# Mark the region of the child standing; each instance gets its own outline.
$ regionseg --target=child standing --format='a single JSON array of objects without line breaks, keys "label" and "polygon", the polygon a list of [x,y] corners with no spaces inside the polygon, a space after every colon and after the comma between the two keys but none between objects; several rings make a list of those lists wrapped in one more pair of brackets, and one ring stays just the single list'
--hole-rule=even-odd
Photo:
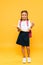
[{"label": "child standing", "polygon": [[27,62],[31,62],[30,53],[30,41],[29,32],[33,26],[33,22],[32,24],[28,18],[28,12],[26,10],[22,10],[24,11],[21,11],[21,18],[18,22],[18,28],[17,26],[18,31],[20,31],[18,38],[16,42],[16,44],[17,44],[21,45],[23,57],[23,61],[22,59],[23,63],[27,63],[26,62],[25,50],[25,46],[26,46],[28,58],[27,57]]}]

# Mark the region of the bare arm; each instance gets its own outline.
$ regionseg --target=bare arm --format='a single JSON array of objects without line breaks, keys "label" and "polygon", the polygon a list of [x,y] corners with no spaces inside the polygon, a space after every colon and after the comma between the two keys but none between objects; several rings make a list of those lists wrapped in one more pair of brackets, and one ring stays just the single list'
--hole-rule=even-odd
[{"label": "bare arm", "polygon": [[29,31],[33,28],[34,24],[32,21],[31,25],[32,24],[28,31]]},{"label": "bare arm", "polygon": [[19,32],[22,31],[24,30],[21,30],[18,26],[17,29]]},{"label": "bare arm", "polygon": [[34,25],[34,24],[32,21],[32,24],[31,29]]}]

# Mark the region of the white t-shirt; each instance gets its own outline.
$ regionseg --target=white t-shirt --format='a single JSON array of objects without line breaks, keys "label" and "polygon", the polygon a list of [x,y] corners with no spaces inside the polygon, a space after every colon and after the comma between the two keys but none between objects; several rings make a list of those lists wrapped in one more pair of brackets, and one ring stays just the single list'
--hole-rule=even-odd
[{"label": "white t-shirt", "polygon": [[20,24],[20,19],[18,22],[18,26],[17,27],[21,29],[23,31],[27,32],[30,28],[32,26],[32,22],[31,24],[30,20],[28,20],[28,24],[27,26],[27,21],[25,21],[23,20]]}]

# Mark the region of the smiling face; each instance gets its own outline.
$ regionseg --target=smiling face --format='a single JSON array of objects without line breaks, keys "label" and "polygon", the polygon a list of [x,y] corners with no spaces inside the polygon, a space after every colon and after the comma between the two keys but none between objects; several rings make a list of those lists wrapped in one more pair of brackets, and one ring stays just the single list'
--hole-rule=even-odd
[{"label": "smiling face", "polygon": [[27,20],[28,18],[28,13],[24,11],[25,12],[21,12],[21,19],[23,20]]}]

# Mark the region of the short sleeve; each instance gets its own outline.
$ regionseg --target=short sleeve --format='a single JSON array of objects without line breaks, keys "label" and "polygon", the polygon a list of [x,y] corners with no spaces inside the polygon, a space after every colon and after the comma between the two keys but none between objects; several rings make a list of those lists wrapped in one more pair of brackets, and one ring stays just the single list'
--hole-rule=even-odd
[{"label": "short sleeve", "polygon": [[20,21],[19,19],[17,27],[20,28]]},{"label": "short sleeve", "polygon": [[28,23],[28,27],[29,29],[32,25],[32,24],[29,19]]}]

